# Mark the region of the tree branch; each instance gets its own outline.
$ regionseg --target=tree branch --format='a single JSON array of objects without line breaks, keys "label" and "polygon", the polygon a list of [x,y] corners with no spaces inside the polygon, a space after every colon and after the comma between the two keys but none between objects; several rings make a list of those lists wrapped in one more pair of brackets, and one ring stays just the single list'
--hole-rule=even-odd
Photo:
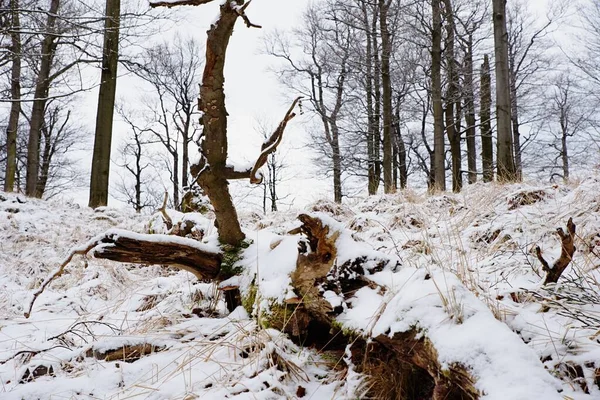
[{"label": "tree branch", "polygon": [[174,0],[172,1],[166,0],[164,1],[150,2],[150,7],[154,8],[159,7],[165,7],[170,8],[175,6],[186,5],[191,5],[195,6],[209,3],[214,0]]},{"label": "tree branch", "polygon": [[567,225],[567,234],[561,227],[557,228],[557,233],[561,240],[561,256],[554,262],[552,267],[550,267],[548,262],[543,258],[539,246],[535,247],[536,256],[542,264],[542,268],[546,273],[546,277],[543,284],[544,285],[551,283],[556,283],[564,271],[571,261],[576,248],[574,245],[574,238],[576,230],[576,226],[573,222],[572,218],[569,218]]},{"label": "tree branch", "polygon": [[261,147],[261,153],[250,173],[250,182],[254,184],[260,184],[263,180],[263,175],[257,176],[258,170],[266,163],[268,156],[276,150],[282,139],[283,133],[286,127],[288,121],[295,117],[293,110],[302,97],[297,97],[293,102],[278,127],[269,138],[265,141]]}]

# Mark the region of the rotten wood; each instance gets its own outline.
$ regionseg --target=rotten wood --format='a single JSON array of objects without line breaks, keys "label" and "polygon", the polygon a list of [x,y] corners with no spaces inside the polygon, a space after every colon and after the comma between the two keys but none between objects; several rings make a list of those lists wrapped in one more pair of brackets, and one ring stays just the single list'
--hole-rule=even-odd
[{"label": "rotten wood", "polygon": [[[327,351],[345,351],[347,343],[352,342],[352,359],[358,371],[374,377],[368,394],[370,398],[419,398],[461,400],[478,399],[480,395],[474,386],[474,380],[465,367],[459,364],[443,365],[439,362],[437,351],[425,335],[414,330],[392,336],[380,335],[369,340],[362,336],[344,338],[345,334],[334,318],[342,312],[342,307],[333,308],[322,296],[323,290],[331,290],[344,298],[350,298],[356,290],[368,286],[383,293],[387,289],[364,277],[367,258],[358,258],[340,265],[336,263],[337,251],[336,242],[341,232],[332,230],[318,218],[302,214],[298,218],[303,224],[289,233],[306,235],[306,241],[300,241],[296,270],[291,274],[292,285],[298,297],[289,300],[278,313],[282,321],[270,320],[272,326],[285,332],[294,340],[305,345],[312,345]],[[384,268],[383,263],[375,269]]]},{"label": "rotten wood", "polygon": [[[200,280],[210,280],[216,278],[220,270],[222,254],[209,251],[202,250],[194,240],[182,238],[178,240],[165,235],[147,235],[137,234],[133,236],[124,235],[120,232],[115,233],[108,231],[92,250],[94,257],[113,261],[154,265],[168,265],[191,272]],[[160,241],[156,239],[160,236]],[[189,240],[189,244],[184,242]]]},{"label": "rotten wood", "polygon": [[552,266],[543,257],[540,247],[536,246],[535,251],[536,255],[542,266],[543,271],[546,272],[546,276],[543,285],[546,285],[550,283],[556,283],[571,261],[576,248],[574,244],[574,239],[576,231],[576,226],[573,222],[572,218],[569,218],[566,228],[568,229],[566,233],[560,226],[556,231],[561,241],[561,253],[559,258],[555,260]]},{"label": "rotten wood", "polygon": [[106,259],[121,262],[154,265],[166,265],[185,270],[192,273],[200,280],[210,280],[217,279],[221,268],[222,254],[203,248],[203,245],[192,239],[176,237],[166,235],[146,234],[140,234],[117,230],[110,230],[96,237],[83,246],[72,249],[57,269],[48,277],[44,281],[34,293],[27,310],[24,314],[25,318],[29,318],[34,304],[37,299],[51,282],[63,274],[66,267],[71,261],[75,255],[85,255],[92,251],[95,258]]}]

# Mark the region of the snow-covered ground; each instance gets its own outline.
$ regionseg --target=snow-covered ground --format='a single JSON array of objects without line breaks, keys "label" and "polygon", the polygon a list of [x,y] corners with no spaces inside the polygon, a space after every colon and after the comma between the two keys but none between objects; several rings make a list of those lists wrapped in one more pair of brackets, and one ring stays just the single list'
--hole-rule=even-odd
[{"label": "snow-covered ground", "polygon": [[[572,186],[550,186],[475,184],[460,193],[429,196],[408,191],[390,196],[376,196],[340,206],[322,200],[305,210],[293,210],[264,216],[241,212],[242,222],[252,245],[244,251],[240,264],[245,269],[235,283],[248,291],[253,280],[260,291],[251,316],[241,306],[229,315],[214,286],[197,282],[192,274],[158,266],[145,267],[76,256],[65,272],[38,297],[29,320],[23,317],[36,288],[60,264],[70,249],[111,228],[147,232],[149,219],[125,211],[106,208],[95,212],[75,205],[41,201],[0,192],[0,399],[51,399],[74,398],[105,399],[145,398],[158,399],[197,399],[358,398],[365,386],[363,376],[334,367],[337,362],[311,349],[298,347],[281,333],[263,327],[254,318],[273,303],[294,297],[289,275],[295,267],[299,237],[286,234],[300,223],[295,219],[300,212],[316,213],[337,232],[338,264],[362,254],[389,261],[384,269],[366,274],[385,291],[365,287],[346,299],[329,292],[326,297],[334,305],[344,305],[338,320],[343,327],[373,336],[418,329],[431,340],[443,364],[459,363],[469,369],[485,399],[600,399],[600,177],[594,177]],[[532,249],[540,245],[545,258],[551,262],[560,254],[560,242],[554,231],[572,217],[577,229],[575,257],[556,287],[541,289],[544,273]],[[204,226],[206,240],[215,244],[211,218],[197,217],[196,222]],[[137,354],[121,354],[109,359],[112,348]],[[161,231],[156,217],[151,230]]]}]

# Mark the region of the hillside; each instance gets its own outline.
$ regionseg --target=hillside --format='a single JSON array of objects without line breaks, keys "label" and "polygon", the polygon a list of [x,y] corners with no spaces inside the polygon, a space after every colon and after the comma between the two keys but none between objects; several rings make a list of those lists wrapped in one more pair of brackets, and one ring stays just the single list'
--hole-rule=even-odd
[{"label": "hillside", "polygon": [[[229,313],[214,284],[198,282],[191,273],[159,266],[140,266],[77,256],[37,300],[29,320],[23,317],[34,291],[73,248],[112,228],[141,232],[161,232],[161,216],[145,217],[107,207],[94,211],[71,204],[41,201],[0,192],[0,399],[48,399],[71,398],[94,399],[270,399],[287,398],[338,399],[360,398],[383,378],[367,378],[350,356],[351,346],[340,352],[320,352],[321,346],[300,346],[268,323],[270,312],[294,297],[290,276],[295,271],[300,236],[286,233],[300,225],[296,217],[303,212],[322,220],[336,235],[336,267],[358,259],[367,260],[363,272],[372,284],[342,296],[334,290],[323,290],[323,297],[340,312],[335,317],[340,329],[358,337],[393,337],[414,330],[434,347],[441,371],[450,371],[459,364],[472,376],[476,390],[484,399],[600,399],[600,225],[600,176],[568,186],[548,186],[475,184],[460,193],[429,196],[408,191],[392,196],[377,196],[340,206],[323,200],[304,210],[292,210],[262,216],[249,212],[240,216],[250,244],[235,265],[241,267],[239,275],[220,285],[239,285],[243,298],[256,300]],[[560,255],[561,245],[555,229],[564,228],[571,217],[577,228],[575,256],[556,286],[541,287],[545,273],[533,250],[537,245],[550,263]],[[216,234],[210,214],[192,217],[204,230],[204,241],[214,246]],[[183,215],[169,212],[175,221]],[[368,263],[379,259],[381,267]]]}]

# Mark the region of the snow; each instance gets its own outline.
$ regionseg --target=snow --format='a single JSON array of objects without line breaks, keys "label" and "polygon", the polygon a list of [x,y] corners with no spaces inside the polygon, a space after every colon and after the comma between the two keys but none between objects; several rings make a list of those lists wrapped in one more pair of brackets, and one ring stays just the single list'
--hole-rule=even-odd
[{"label": "snow", "polygon": [[[290,275],[295,269],[299,235],[289,235],[299,213],[320,217],[336,236],[336,267],[363,257],[366,276],[380,287],[364,287],[349,295],[323,289],[323,297],[342,312],[336,318],[341,325],[369,337],[415,331],[432,341],[444,368],[458,362],[472,374],[484,399],[600,399],[600,389],[594,381],[600,362],[600,269],[600,177],[594,176],[570,186],[474,184],[460,193],[431,196],[407,191],[394,195],[374,196],[337,207],[321,201],[308,210],[290,210],[258,218],[241,212],[243,228],[251,244],[241,255],[242,274],[220,284],[240,286],[242,293],[259,290],[253,311],[240,308],[228,313],[215,285],[196,281],[192,274],[157,266],[146,267],[75,256],[62,275],[51,283],[37,301],[29,320],[22,315],[34,292],[74,248],[81,248],[106,234],[181,243],[206,251],[219,250],[212,217],[168,211],[174,223],[191,218],[205,233],[203,242],[166,235],[160,216],[149,220],[126,211],[104,208],[96,212],[73,205],[31,199],[18,195],[0,193],[0,399],[102,398],[207,399],[285,398],[303,386],[307,398],[341,399],[362,397],[365,380],[349,359],[350,349],[340,362],[348,367],[344,376],[338,375],[316,350],[296,347],[284,334],[256,323],[257,315],[294,296]],[[556,287],[541,288],[544,274],[532,248],[539,245],[550,264],[561,253],[556,228],[563,227],[571,216],[577,226],[576,254]],[[133,362],[110,362],[85,356],[90,348],[101,351],[147,342],[158,350]],[[54,376],[42,376],[20,384],[23,375],[40,365],[53,366]],[[565,372],[568,364],[582,367],[587,394],[579,381]],[[516,197],[535,191],[542,195],[529,204],[514,204]]]}]

